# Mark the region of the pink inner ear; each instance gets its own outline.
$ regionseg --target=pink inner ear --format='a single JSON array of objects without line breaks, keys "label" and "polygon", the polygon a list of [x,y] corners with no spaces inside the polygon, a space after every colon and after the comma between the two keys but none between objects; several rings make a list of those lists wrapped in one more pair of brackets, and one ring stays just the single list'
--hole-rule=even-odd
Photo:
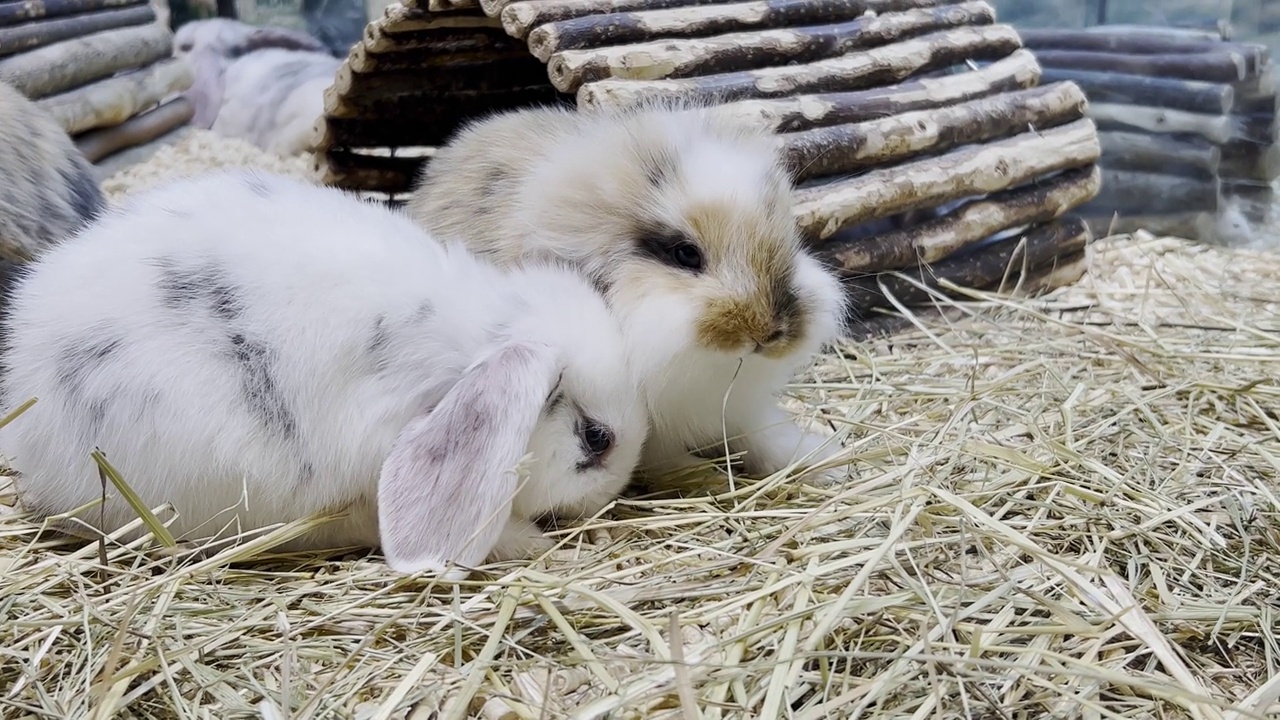
[{"label": "pink inner ear", "polygon": [[518,483],[514,468],[523,455],[559,369],[553,349],[544,345],[509,343],[469,369],[433,410],[412,420],[401,433],[383,465],[378,490],[379,522],[384,553],[390,566],[399,572],[440,571],[451,562],[466,566],[480,565],[492,550],[509,518]]}]

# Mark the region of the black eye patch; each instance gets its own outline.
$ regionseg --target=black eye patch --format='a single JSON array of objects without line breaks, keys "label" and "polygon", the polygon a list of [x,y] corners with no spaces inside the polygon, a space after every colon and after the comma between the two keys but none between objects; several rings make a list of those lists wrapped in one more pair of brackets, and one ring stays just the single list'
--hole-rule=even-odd
[{"label": "black eye patch", "polygon": [[697,273],[703,272],[705,266],[705,258],[700,248],[684,233],[674,229],[658,227],[641,228],[636,237],[636,247],[640,253],[666,265]]}]

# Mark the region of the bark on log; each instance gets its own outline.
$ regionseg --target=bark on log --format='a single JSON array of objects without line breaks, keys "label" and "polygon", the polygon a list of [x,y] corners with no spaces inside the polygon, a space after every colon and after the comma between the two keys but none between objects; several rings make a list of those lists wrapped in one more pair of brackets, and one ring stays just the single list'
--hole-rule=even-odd
[{"label": "bark on log", "polygon": [[1146,172],[1157,172],[1195,178],[1210,179],[1218,174],[1222,155],[1219,147],[1197,137],[1102,131],[1098,134],[1104,163],[1110,169]]},{"label": "bark on log", "polygon": [[1055,268],[1064,260],[1071,259],[1084,252],[1090,238],[1090,231],[1082,218],[1066,217],[1031,229],[1024,234],[997,241],[959,257],[951,257],[933,264],[904,271],[848,278],[843,281],[854,315],[867,315],[869,310],[894,306],[885,296],[891,296],[904,306],[928,303],[935,294],[951,294],[940,290],[939,277],[957,286],[975,289],[989,288],[1018,273],[1044,268]]},{"label": "bark on log", "polygon": [[840,125],[781,135],[779,139],[787,162],[796,179],[842,174],[873,167],[888,165],[923,154],[934,154],[965,144],[1012,136],[1032,128],[1043,130],[1084,118],[1087,99],[1078,86],[1070,83],[1059,83],[979,99],[940,108],[910,112],[855,124]]},{"label": "bark on log", "polygon": [[1131,55],[1116,53],[1057,50],[1037,50],[1036,54],[1043,66],[1067,69],[1104,71],[1149,76],[1178,78],[1211,82],[1228,83],[1244,81],[1252,76],[1248,71],[1248,62],[1243,54],[1227,51],[1219,51],[1194,54]]},{"label": "bark on log", "polygon": [[1096,237],[1085,223],[1084,228],[1086,246],[1084,250],[1073,254],[1060,254],[1049,263],[1026,272],[1013,275],[1001,283],[982,289],[986,291],[1012,295],[1016,297],[1031,298],[1046,294],[1053,290],[1075,284],[1085,275],[1089,267],[1088,238]]},{"label": "bark on log", "polygon": [[671,38],[631,45],[613,45],[577,50],[563,50],[536,42],[547,26],[536,29],[530,36],[529,46],[534,55],[548,64],[547,70],[553,84],[564,93],[575,92],[582,84],[610,77],[643,80],[686,77],[818,61],[948,28],[992,24],[995,14],[990,5],[980,0],[952,6],[865,17],[834,25],[725,34],[709,38]]},{"label": "bark on log", "polygon": [[348,189],[389,193],[393,194],[410,191],[421,169],[429,159],[421,157],[391,157],[366,155],[340,150],[332,150],[324,154],[328,162],[321,167],[321,182],[335,185]]},{"label": "bark on log", "polygon": [[159,22],[146,25],[106,31],[52,44],[24,53],[0,59],[0,80],[13,86],[30,98],[35,99],[72,89],[123,71],[144,67],[172,55],[172,32]]},{"label": "bark on log", "polygon": [[1229,112],[1236,114],[1262,114],[1277,115],[1280,108],[1280,97],[1273,92],[1264,95],[1248,97],[1236,96]]},{"label": "bark on log", "polygon": [[71,91],[39,100],[37,104],[49,111],[68,133],[73,134],[96,128],[118,125],[144,109],[157,104],[171,94],[184,92],[193,83],[193,72],[184,58],[174,58],[140,70],[106,79]]},{"label": "bark on log", "polygon": [[833,239],[823,249],[823,254],[831,259],[845,275],[854,275],[908,267],[916,263],[935,263],[1007,228],[1042,223],[1057,218],[1095,197],[1100,189],[1101,173],[1097,165],[1087,168],[1068,171],[1054,177],[971,201],[948,213],[915,226],[853,240]]},{"label": "bark on log", "polygon": [[447,12],[479,7],[478,0],[428,0],[428,9],[432,12]]},{"label": "bark on log", "polygon": [[1230,35],[1222,33],[1222,29],[1214,30],[1205,30],[1192,28],[1134,24],[1114,23],[1116,24],[1097,25],[1086,28],[1085,32],[1097,33],[1101,34],[1119,32],[1123,32],[1138,36],[1172,38],[1187,40],[1204,40],[1218,42],[1230,40]]},{"label": "bark on log", "polygon": [[138,146],[156,139],[190,121],[194,114],[194,106],[185,98],[180,96],[154,109],[135,116],[117,126],[90,131],[75,138],[75,144],[91,163],[95,163],[123,149]]},{"label": "bark on log", "polygon": [[[878,14],[950,4],[956,0],[761,0],[751,2],[726,3],[722,0],[531,0],[520,2],[505,0],[480,0],[486,15],[501,18],[502,26],[513,37],[525,39],[534,28],[553,23],[559,23],[591,16],[611,16],[623,13],[683,9],[668,17],[683,18],[676,32],[687,37],[697,35],[705,36],[743,28],[733,22],[750,21],[761,13],[773,12],[775,18],[786,17],[790,25],[833,22],[856,18],[868,12]],[[771,22],[762,24],[775,27],[780,25]],[[610,42],[626,42],[610,37]]]},{"label": "bark on log", "polygon": [[1229,112],[1235,100],[1234,88],[1228,84],[1152,77],[1119,73],[1077,70],[1051,67],[1045,67],[1042,76],[1044,82],[1070,81],[1079,84],[1094,102],[1120,103],[1212,114],[1223,114]]},{"label": "bark on log", "polygon": [[859,122],[942,106],[1032,87],[1040,82],[1040,69],[1033,55],[1028,50],[1018,50],[1007,57],[975,70],[938,77],[920,79],[868,90],[759,100],[746,100],[716,106],[714,111],[739,118],[762,122],[778,132],[790,132],[839,124]]},{"label": "bark on log", "polygon": [[1175,213],[1218,210],[1222,194],[1219,178],[1200,179],[1146,172],[1124,171],[1104,168],[1102,176],[1102,193],[1082,208],[1081,213],[1095,216],[1116,213],[1123,215],[1165,215]]},{"label": "bark on log", "polygon": [[0,3],[0,26],[14,25],[40,19],[66,16],[110,8],[116,8],[144,4],[147,0],[28,0],[22,1]]},{"label": "bark on log", "polygon": [[514,58],[447,67],[437,72],[424,73],[420,70],[394,72],[354,73],[347,62],[340,66],[333,83],[328,91],[354,101],[363,98],[395,97],[426,92],[439,93],[490,91],[519,87],[527,87],[546,83],[545,67],[532,58],[525,55]]},{"label": "bark on log", "polygon": [[[561,97],[544,79],[543,83],[522,87],[497,88],[490,90],[464,90],[456,91],[424,90],[404,93],[400,95],[381,95],[377,94],[342,96],[334,92],[331,86],[325,93],[325,112],[329,117],[347,119],[383,118],[387,119],[414,118],[418,123],[429,124],[441,118],[447,118],[454,123],[496,110],[518,107],[523,104],[539,104],[561,102]],[[415,144],[428,144],[424,141]]]},{"label": "bark on log", "polygon": [[[594,15],[543,25],[530,31],[527,37],[530,51],[544,62],[557,52],[680,38],[687,40],[760,29],[779,30],[802,26],[815,31],[843,26],[845,40],[856,39],[858,28],[848,28],[848,22],[893,16],[893,12],[867,16],[846,0],[759,0],[755,2],[725,4],[691,10],[686,8]],[[936,28],[970,24],[962,20],[971,15],[973,24],[994,22],[994,10],[983,1],[980,9],[966,8],[958,14],[943,7],[902,11],[912,13],[917,24],[922,20],[931,20]],[[852,47],[872,46],[893,40],[900,31],[882,40],[873,39]]]},{"label": "bark on log", "polygon": [[1222,158],[1218,172],[1223,179],[1241,179],[1265,182],[1270,182],[1280,177],[1280,145],[1274,144],[1262,146],[1246,141],[1234,141],[1221,146]]},{"label": "bark on log", "polygon": [[994,59],[1004,57],[1019,49],[1020,41],[1016,31],[1006,24],[957,28],[805,65],[776,67],[692,78],[648,81],[626,80],[604,80],[582,86],[576,95],[579,109],[609,106],[629,106],[649,100],[710,100],[721,102],[751,98],[772,98],[808,92],[825,92],[863,89],[869,86],[898,82],[918,72],[952,66],[969,60]]},{"label": "bark on log", "polygon": [[869,220],[891,216],[910,210],[934,207],[946,202],[1016,187],[1043,175],[1093,164],[1099,159],[1100,149],[1094,124],[1087,118],[1050,130],[1024,133],[1015,137],[983,144],[968,145],[947,154],[869,171],[852,179],[796,190],[793,214],[804,235],[815,243],[820,243],[841,230]]},{"label": "bark on log", "polygon": [[1190,38],[1107,30],[1105,26],[1098,26],[1095,30],[1072,30],[1029,28],[1020,30],[1025,46],[1034,50],[1068,50],[1117,53],[1133,55],[1192,54],[1220,51],[1238,53],[1246,59],[1248,75],[1256,75],[1261,67],[1270,59],[1268,48],[1264,45],[1226,42],[1220,39]]},{"label": "bark on log", "polygon": [[1229,115],[1212,115],[1129,105],[1091,102],[1088,112],[1102,130],[1137,130],[1152,133],[1194,134],[1220,145],[1230,141],[1234,137],[1235,124]]},{"label": "bark on log", "polygon": [[397,98],[382,98],[354,104],[343,101],[325,116],[312,140],[313,147],[323,150],[332,147],[390,147],[439,145],[445,143],[461,124],[470,119],[498,111],[556,102],[556,92],[548,85],[494,93],[422,94]]},{"label": "bark on log", "polygon": [[8,27],[0,27],[0,56],[26,51],[61,41],[112,29],[152,23],[156,18],[153,7],[149,4],[108,10],[82,15],[57,18]]},{"label": "bark on log", "polygon": [[405,4],[397,2],[386,7],[380,20],[370,23],[366,26],[364,38],[366,42],[386,34],[395,34],[445,28],[468,27],[484,27],[501,28],[501,23],[476,11],[450,12],[434,12],[416,3]]},{"label": "bark on log", "polygon": [[[362,43],[355,45],[348,58],[348,64],[353,71],[364,73],[431,68],[431,72],[447,72],[448,67],[454,65],[480,64],[490,60],[506,60],[519,57],[528,57],[528,51],[524,46],[498,30],[464,29],[382,36],[381,50],[374,50]],[[425,36],[433,39],[421,39]]]}]

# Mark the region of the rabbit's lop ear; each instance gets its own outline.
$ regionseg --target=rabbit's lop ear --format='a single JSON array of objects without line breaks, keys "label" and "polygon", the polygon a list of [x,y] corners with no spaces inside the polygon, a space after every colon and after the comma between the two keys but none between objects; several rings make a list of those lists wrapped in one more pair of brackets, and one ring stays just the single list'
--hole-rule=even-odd
[{"label": "rabbit's lop ear", "polygon": [[494,546],[509,519],[517,485],[516,466],[525,453],[531,435],[562,369],[554,350],[546,345],[512,342],[468,368],[436,408],[414,419],[400,434],[383,465],[378,488],[378,507],[382,548],[389,566],[399,572],[442,571],[449,562],[468,567],[481,564]]}]

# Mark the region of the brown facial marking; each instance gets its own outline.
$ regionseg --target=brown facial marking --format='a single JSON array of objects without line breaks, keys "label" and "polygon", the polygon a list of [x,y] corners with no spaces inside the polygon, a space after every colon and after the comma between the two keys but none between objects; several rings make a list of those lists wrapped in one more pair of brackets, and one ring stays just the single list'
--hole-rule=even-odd
[{"label": "brown facial marking", "polygon": [[[766,357],[779,358],[788,355],[800,341],[804,325],[804,304],[794,289],[795,244],[785,230],[775,227],[768,216],[753,215],[728,203],[705,203],[689,208],[684,217],[708,253],[713,269],[736,266],[742,267],[742,277],[725,279],[727,284],[707,305],[697,327],[697,339],[702,346],[724,352],[754,352]],[[748,282],[750,287],[731,287],[733,282]]]}]

